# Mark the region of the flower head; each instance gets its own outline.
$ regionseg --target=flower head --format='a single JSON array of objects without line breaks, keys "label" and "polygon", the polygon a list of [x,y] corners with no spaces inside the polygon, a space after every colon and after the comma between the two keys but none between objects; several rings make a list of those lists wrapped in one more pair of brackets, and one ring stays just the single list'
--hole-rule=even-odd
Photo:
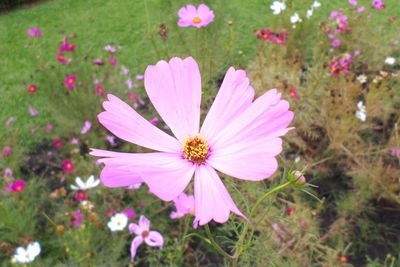
[{"label": "flower head", "polygon": [[70,225],[75,228],[79,228],[81,225],[83,221],[83,215],[80,210],[75,210],[71,215],[70,221]]},{"label": "flower head", "polygon": [[39,114],[38,110],[34,108],[30,105],[28,107],[28,112],[29,112],[31,116],[37,116]]},{"label": "flower head", "polygon": [[128,221],[128,217],[123,213],[118,213],[111,217],[110,220],[107,225],[110,230],[114,232],[115,231],[122,231],[127,225]]},{"label": "flower head", "polygon": [[2,151],[2,155],[3,157],[7,157],[12,154],[13,150],[11,146],[7,146],[5,147],[4,147]]},{"label": "flower head", "polygon": [[21,180],[16,180],[13,182],[8,186],[8,190],[6,191],[13,192],[19,193],[24,191],[25,185],[25,181],[20,179]]},{"label": "flower head", "polygon": [[66,51],[73,52],[75,50],[76,46],[75,44],[69,44],[68,39],[68,37],[64,37],[63,43],[60,45],[59,50],[61,52]]},{"label": "flower head", "polygon": [[297,91],[296,88],[292,87],[289,88],[289,93],[292,98],[293,99],[297,101],[298,99],[299,101],[299,96]]},{"label": "flower head", "polygon": [[54,124],[48,123],[45,127],[45,132],[48,133],[52,130],[54,126],[52,125]]},{"label": "flower head", "polygon": [[64,80],[64,82],[65,86],[69,89],[67,90],[72,90],[74,88],[76,80],[76,75],[72,74],[68,75]]},{"label": "flower head", "polygon": [[13,125],[14,119],[13,117],[9,117],[6,122],[6,126],[10,126],[12,123]]},{"label": "flower head", "polygon": [[82,202],[87,200],[88,199],[88,195],[87,191],[81,190],[77,191],[74,195],[74,199],[79,202]]},{"label": "flower head", "polygon": [[29,37],[41,37],[42,34],[40,28],[36,27],[35,27],[28,29],[27,33]]},{"label": "flower head", "polygon": [[348,0],[348,3],[353,6],[357,6],[358,3],[357,0]]},{"label": "flower head", "polygon": [[85,135],[86,134],[90,131],[92,124],[90,121],[85,121],[83,126],[80,132],[81,135]]},{"label": "flower head", "polygon": [[28,93],[32,93],[32,94],[37,92],[38,88],[35,84],[30,84],[28,87],[27,91]]},{"label": "flower head", "polygon": [[178,26],[183,27],[188,27],[190,26],[198,28],[207,26],[208,25],[214,20],[214,13],[208,6],[204,4],[200,4],[197,8],[190,4],[186,6],[179,9],[178,14],[179,18],[178,22]]},{"label": "flower head", "polygon": [[373,6],[376,10],[380,10],[385,8],[385,5],[383,1],[381,0],[372,0],[372,4]]},{"label": "flower head", "polygon": [[363,122],[365,122],[367,118],[366,109],[365,105],[364,105],[363,101],[359,101],[357,104],[358,111],[357,109],[355,116],[360,120]]},{"label": "flower head", "polygon": [[279,14],[284,10],[286,9],[286,6],[284,2],[278,1],[274,1],[270,7],[270,8],[273,12],[274,15],[278,15]]},{"label": "flower head", "polygon": [[59,63],[63,64],[67,64],[71,62],[72,60],[73,59],[67,58],[65,57],[64,52],[57,52],[56,54],[56,58]]},{"label": "flower head", "polygon": [[111,45],[106,45],[104,48],[104,50],[111,53],[114,53],[118,50],[116,48]]},{"label": "flower head", "polygon": [[395,64],[396,60],[394,57],[386,57],[385,62],[385,64],[391,65]]},{"label": "flower head", "polygon": [[129,226],[129,232],[131,233],[135,233],[136,237],[132,240],[131,247],[131,260],[133,263],[138,248],[143,242],[143,241],[148,245],[154,247],[158,247],[161,249],[163,246],[164,241],[162,236],[159,232],[155,231],[150,231],[150,222],[145,216],[141,215],[139,220],[139,224],[131,223]]},{"label": "flower head", "polygon": [[171,212],[170,217],[171,219],[175,219],[180,218],[186,215],[186,214],[190,214],[194,215],[194,206],[195,202],[194,200],[194,196],[189,196],[184,193],[182,193],[173,201],[176,208],[176,211]]},{"label": "flower head", "polygon": [[126,209],[122,212],[129,218],[127,219],[131,219],[135,217],[136,215],[135,211],[133,209],[129,208]]},{"label": "flower head", "polygon": [[33,242],[28,245],[27,248],[22,247],[18,247],[12,259],[16,262],[19,263],[28,263],[34,261],[35,258],[40,254],[41,250],[40,244],[37,242]]},{"label": "flower head", "polygon": [[292,24],[296,24],[301,22],[302,21],[300,17],[297,12],[295,13],[290,17],[290,21]]},{"label": "flower head", "polygon": [[100,180],[99,179],[95,179],[93,175],[91,175],[87,180],[85,183],[80,177],[76,177],[75,181],[76,183],[76,185],[71,185],[71,189],[74,190],[87,190],[98,186],[100,182]]},{"label": "flower head", "polygon": [[67,159],[63,161],[62,168],[63,172],[68,173],[72,173],[74,169],[74,166],[71,160]]},{"label": "flower head", "polygon": [[203,225],[212,220],[222,223],[227,221],[231,211],[241,216],[245,216],[238,209],[218,175],[216,170],[239,179],[258,181],[268,178],[278,169],[276,157],[283,150],[281,137],[289,131],[287,127],[293,118],[293,113],[289,111],[289,103],[281,98],[281,94],[272,89],[253,101],[255,93],[244,71],[229,68],[217,96],[200,129],[201,75],[197,64],[192,57],[186,59],[172,58],[169,62],[161,61],[154,66],[148,66],[145,72],[145,87],[149,98],[163,120],[168,125],[175,137],[170,136],[153,125],[120,99],[110,94],[103,104],[105,111],[98,115],[99,122],[119,138],[161,152],[145,153],[122,153],[93,149],[90,154],[102,158],[97,161],[105,164],[100,176],[104,185],[110,187],[127,187],[143,181],[149,186],[149,190],[164,201],[170,201],[182,194],[194,175],[195,215],[195,224]]}]

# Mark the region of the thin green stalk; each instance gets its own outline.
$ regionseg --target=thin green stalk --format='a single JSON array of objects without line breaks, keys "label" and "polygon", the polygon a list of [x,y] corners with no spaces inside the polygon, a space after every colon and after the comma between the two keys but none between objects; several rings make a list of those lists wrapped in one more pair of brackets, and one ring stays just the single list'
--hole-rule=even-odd
[{"label": "thin green stalk", "polygon": [[224,251],[216,242],[213,237],[209,228],[208,224],[206,224],[205,227],[206,232],[207,236],[208,237],[210,241],[212,246],[217,250],[217,252],[224,256],[229,258],[233,258],[233,256]]}]

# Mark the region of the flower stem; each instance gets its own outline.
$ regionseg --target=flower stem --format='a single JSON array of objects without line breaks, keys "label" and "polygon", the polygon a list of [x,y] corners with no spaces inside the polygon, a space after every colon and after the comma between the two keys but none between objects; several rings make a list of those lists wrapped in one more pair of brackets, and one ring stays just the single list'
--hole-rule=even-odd
[{"label": "flower stem", "polygon": [[207,223],[205,226],[205,229],[207,236],[209,239],[212,245],[217,251],[219,253],[224,256],[229,258],[233,258],[233,256],[224,251],[216,242],[213,237],[208,225]]}]

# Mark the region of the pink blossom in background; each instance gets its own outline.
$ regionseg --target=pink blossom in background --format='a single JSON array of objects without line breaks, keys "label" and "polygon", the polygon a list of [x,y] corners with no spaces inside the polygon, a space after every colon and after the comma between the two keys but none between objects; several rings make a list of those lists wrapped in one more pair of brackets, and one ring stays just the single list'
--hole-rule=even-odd
[{"label": "pink blossom in background", "polygon": [[76,46],[75,44],[70,44],[68,41],[68,37],[64,37],[63,43],[60,45],[59,50],[61,52],[66,51],[73,52],[75,50]]},{"label": "pink blossom in background", "polygon": [[88,199],[88,195],[87,191],[84,191],[81,190],[77,191],[74,195],[74,199],[79,202],[80,202],[84,201]]},{"label": "pink blossom in background", "polygon": [[139,74],[137,75],[136,76],[136,80],[143,80],[144,78],[144,76]]},{"label": "pink blossom in background", "polygon": [[155,126],[157,126],[159,120],[158,117],[155,117],[151,119],[150,122],[152,124]]},{"label": "pink blossom in background", "polygon": [[35,27],[28,29],[27,33],[29,37],[41,37],[42,34],[40,28],[36,27]]},{"label": "pink blossom in background", "polygon": [[113,216],[113,214],[115,211],[116,210],[112,208],[108,208],[105,213],[105,217],[109,217],[108,218],[112,216]]},{"label": "pink blossom in background", "polygon": [[103,65],[104,63],[102,59],[96,59],[92,62],[96,65]]},{"label": "pink blossom in background", "polygon": [[11,168],[8,167],[4,169],[4,175],[3,173],[4,178],[12,178],[13,176],[13,172]]},{"label": "pink blossom in background", "polygon": [[63,161],[62,168],[63,172],[68,173],[72,173],[74,170],[74,166],[71,160],[67,159]]},{"label": "pink blossom in background", "polygon": [[353,6],[356,6],[358,4],[357,0],[348,0],[348,3]]},{"label": "pink blossom in background", "polygon": [[188,27],[190,26],[198,28],[207,26],[208,25],[214,20],[214,13],[208,6],[204,4],[200,4],[197,8],[190,4],[186,6],[179,9],[178,14],[179,18],[178,22],[178,26],[183,27]]},{"label": "pink blossom in background", "polygon": [[298,99],[299,101],[299,96],[297,91],[294,87],[290,87],[292,88],[289,88],[289,93],[292,98],[293,99],[297,101]]},{"label": "pink blossom in background", "polygon": [[385,8],[385,5],[383,1],[381,0],[372,0],[372,4],[373,6],[376,10],[380,10]]},{"label": "pink blossom in background", "polygon": [[361,13],[365,11],[366,10],[365,6],[363,6],[359,7],[356,11],[356,13]]},{"label": "pink blossom in background", "polygon": [[195,207],[195,205],[194,196],[191,195],[189,196],[184,193],[181,193],[177,198],[173,200],[176,210],[176,211],[171,212],[170,217],[172,219],[177,219],[182,217],[186,215],[186,214],[190,214],[194,215]]},{"label": "pink blossom in background", "polygon": [[109,63],[112,67],[116,67],[118,65],[118,61],[116,57],[114,56],[110,56],[109,59]]},{"label": "pink blossom in background", "polygon": [[30,105],[29,104],[28,111],[29,112],[31,116],[37,116],[39,114],[38,110],[34,108]]},{"label": "pink blossom in background", "polygon": [[53,124],[49,123],[45,126],[45,132],[48,133],[53,129]]},{"label": "pink blossom in background", "polygon": [[10,126],[12,123],[13,125],[14,119],[13,117],[9,117],[6,122],[6,126]]},{"label": "pink blossom in background", "polygon": [[102,85],[97,85],[95,89],[96,93],[97,94],[102,97],[105,97],[106,95],[103,89]]},{"label": "pink blossom in background", "polygon": [[127,219],[131,219],[135,217],[136,215],[135,211],[133,209],[129,208],[126,209],[122,212],[129,218]]},{"label": "pink blossom in background", "polygon": [[115,141],[115,136],[111,135],[108,135],[106,138],[106,139],[112,147],[116,146],[117,144]]},{"label": "pink blossom in background", "polygon": [[64,81],[64,85],[69,89],[67,90],[72,90],[74,88],[76,80],[76,75],[72,74],[71,74],[66,77],[65,77]]},{"label": "pink blossom in background", "polygon": [[256,31],[256,33],[257,39],[262,40],[266,42],[273,42],[280,45],[284,45],[286,44],[286,40],[288,36],[288,33],[284,30],[283,30],[279,32],[274,32],[271,30],[267,28],[259,30]]},{"label": "pink blossom in background", "polygon": [[35,134],[36,130],[33,126],[30,130],[31,130],[31,134]]},{"label": "pink blossom in background", "polygon": [[54,148],[58,149],[58,150],[62,148],[63,144],[62,140],[60,138],[56,138],[53,140],[53,144]]},{"label": "pink blossom in background", "polygon": [[129,74],[129,69],[123,66],[122,65],[121,71],[122,69],[122,74],[127,75]]},{"label": "pink blossom in background", "polygon": [[329,19],[335,22],[336,26],[336,29],[340,32],[344,32],[348,30],[348,25],[347,16],[341,13],[336,11],[332,11],[330,14]]},{"label": "pink blossom in background", "polygon": [[27,92],[33,94],[37,92],[38,91],[38,87],[34,84],[30,84],[28,87]]},{"label": "pink blossom in background", "polygon": [[340,39],[334,39],[331,44],[331,46],[335,48],[339,46],[340,46],[341,42]]},{"label": "pink blossom in background", "polygon": [[7,191],[12,192],[14,192],[19,193],[24,191],[25,187],[25,181],[20,179],[18,180],[16,180],[9,185]]},{"label": "pink blossom in background", "polygon": [[63,64],[67,64],[71,62],[73,60],[69,58],[65,58],[64,53],[62,52],[57,52],[56,54],[56,58],[59,63]]},{"label": "pink blossom in background", "polygon": [[71,214],[70,223],[71,227],[78,228],[80,227],[83,221],[83,215],[80,210],[76,210]]},{"label": "pink blossom in background", "polygon": [[90,121],[85,121],[83,126],[80,132],[81,135],[85,135],[86,134],[90,131],[92,124]]},{"label": "pink blossom in background", "polygon": [[128,88],[131,89],[133,88],[133,82],[130,78],[125,81],[125,82]]},{"label": "pink blossom in background", "polygon": [[220,178],[216,170],[239,179],[254,181],[261,181],[273,175],[279,167],[275,157],[282,151],[282,137],[290,130],[289,125],[294,115],[289,109],[289,103],[281,98],[281,94],[275,89],[270,90],[254,100],[255,93],[244,70],[228,69],[216,98],[200,129],[201,76],[197,63],[193,58],[180,59],[175,57],[168,62],[160,61],[155,65],[148,66],[145,72],[145,88],[150,100],[164,122],[168,125],[175,137],[170,136],[153,125],[120,99],[110,94],[103,104],[105,111],[98,115],[99,122],[117,137],[132,143],[161,152],[143,153],[123,153],[94,149],[89,154],[102,158],[98,160],[106,165],[99,176],[106,187],[126,187],[144,181],[148,186],[150,191],[164,201],[171,201],[183,192],[194,175],[195,219],[194,225],[203,225],[213,220],[220,223],[226,222],[231,212],[244,217],[235,204]]},{"label": "pink blossom in background", "polygon": [[106,45],[104,48],[104,50],[111,53],[115,53],[116,52],[116,48],[111,45]]},{"label": "pink blossom in background", "polygon": [[400,147],[394,147],[396,148],[392,148],[390,151],[390,154],[395,157],[397,157],[400,161]]},{"label": "pink blossom in background", "polygon": [[349,69],[353,62],[353,56],[349,54],[348,54],[341,56],[337,57],[335,56],[331,62],[329,64],[329,68],[333,76],[336,77],[342,72],[346,73],[344,74],[349,74],[350,70]]},{"label": "pink blossom in background", "polygon": [[131,234],[135,232],[136,236],[133,240],[131,244],[131,260],[133,263],[138,248],[143,242],[143,241],[148,245],[154,247],[158,247],[162,249],[164,242],[162,235],[159,232],[155,231],[150,231],[150,222],[145,216],[141,215],[139,220],[139,224],[133,223],[129,224],[129,231]]},{"label": "pink blossom in background", "polygon": [[77,138],[72,138],[71,143],[72,144],[76,145],[79,144],[79,139]]}]

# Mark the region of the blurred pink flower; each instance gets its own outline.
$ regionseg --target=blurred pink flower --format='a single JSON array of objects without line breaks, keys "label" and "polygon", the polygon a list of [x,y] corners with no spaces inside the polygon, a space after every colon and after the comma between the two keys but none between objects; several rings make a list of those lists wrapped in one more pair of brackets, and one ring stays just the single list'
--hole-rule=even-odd
[{"label": "blurred pink flower", "polygon": [[60,138],[56,137],[53,141],[53,144],[54,148],[58,149],[58,150],[62,148],[63,144],[62,140]]},{"label": "blurred pink flower", "polygon": [[141,215],[139,220],[139,224],[137,224],[133,223],[129,224],[129,231],[131,234],[135,232],[136,236],[133,240],[131,244],[131,260],[133,263],[138,248],[143,242],[143,241],[148,245],[154,247],[158,247],[162,249],[164,242],[162,235],[159,232],[155,231],[150,231],[150,222],[145,216]]},{"label": "blurred pink flower", "polygon": [[177,198],[173,200],[174,204],[176,208],[176,211],[171,212],[170,217],[172,219],[177,219],[182,217],[186,215],[186,214],[190,214],[194,215],[195,207],[195,203],[194,196],[191,195],[189,196],[184,193],[181,193]]},{"label": "blurred pink flower", "polygon": [[53,124],[49,123],[48,123],[45,128],[45,132],[48,133],[53,129]]},{"label": "blurred pink flower", "polygon": [[336,48],[336,47],[340,46],[341,42],[340,39],[334,39],[331,44],[332,46],[332,47]]},{"label": "blurred pink flower", "polygon": [[74,166],[71,160],[67,159],[63,161],[62,168],[63,172],[68,173],[72,173],[74,170]]},{"label": "blurred pink flower", "polygon": [[3,173],[4,178],[12,178],[13,176],[13,172],[11,168],[8,167],[4,169],[4,175]]},{"label": "blurred pink flower", "polygon": [[69,44],[68,41],[68,37],[64,37],[63,43],[60,45],[59,50],[61,52],[66,51],[73,52],[75,50],[76,46],[75,44]]},{"label": "blurred pink flower", "polygon": [[400,161],[400,147],[394,147],[396,148],[392,148],[390,151],[390,154],[395,157],[397,157]]},{"label": "blurred pink flower", "polygon": [[91,128],[92,124],[90,121],[85,121],[83,126],[80,132],[81,135],[84,135],[88,133]]},{"label": "blurred pink flower", "polygon": [[72,144],[76,145],[79,144],[79,139],[77,138],[72,138],[71,143]]},{"label": "blurred pink flower", "polygon": [[286,44],[286,40],[288,36],[288,33],[284,30],[283,30],[279,32],[274,32],[271,30],[267,28],[263,28],[265,29],[257,30],[256,33],[257,39],[262,40],[266,42],[273,42],[280,45],[284,45]]},{"label": "blurred pink flower", "polygon": [[349,69],[353,62],[353,56],[349,54],[345,54],[345,55],[337,57],[335,56],[331,62],[329,64],[329,68],[333,76],[336,77],[342,72],[343,72],[346,74],[347,74],[351,71]]},{"label": "blurred pink flower", "polygon": [[71,227],[78,228],[80,227],[83,221],[83,215],[80,210],[76,210],[71,214],[71,218],[70,223]]},{"label": "blurred pink flower", "polygon": [[37,111],[39,110],[37,110],[30,105],[29,104],[28,111],[29,112],[31,116],[37,116],[39,112]]},{"label": "blurred pink flower", "polygon": [[7,191],[12,192],[14,192],[19,193],[24,191],[25,187],[25,181],[20,179],[18,180],[16,180],[9,185]]},{"label": "blurred pink flower", "polygon": [[27,91],[28,93],[32,93],[33,94],[37,92],[38,88],[35,84],[30,84],[28,87]]},{"label": "blurred pink flower", "polygon": [[133,88],[133,83],[131,79],[130,78],[125,81],[127,82],[125,82],[128,88],[131,89]]},{"label": "blurred pink flower", "polygon": [[114,56],[110,56],[109,59],[109,63],[112,67],[116,67],[118,65],[118,61],[116,57]]},{"label": "blurred pink flower", "polygon": [[36,27],[35,27],[28,29],[27,33],[29,37],[41,37],[42,34],[40,28]]},{"label": "blurred pink flower", "polygon": [[105,97],[106,95],[103,89],[102,85],[97,85],[95,89],[96,93],[97,94],[102,97]]},{"label": "blurred pink flower", "polygon": [[13,117],[9,117],[6,122],[6,126],[9,126],[14,122],[14,118]]},{"label": "blurred pink flower", "polygon": [[299,101],[299,96],[297,91],[294,87],[290,87],[292,88],[289,88],[289,93],[292,98],[293,99],[297,101],[298,99]]},{"label": "blurred pink flower", "polygon": [[348,3],[353,6],[356,6],[358,4],[357,0],[348,0]]},{"label": "blurred pink flower", "polygon": [[76,75],[72,74],[68,75],[64,80],[64,82],[65,86],[69,89],[67,90],[72,90],[74,88],[76,80]]},{"label": "blurred pink flower", "polygon": [[139,74],[137,75],[136,76],[136,80],[143,80],[144,78],[144,76]]},{"label": "blurred pink flower", "polygon": [[150,123],[154,125],[155,126],[157,126],[159,118],[158,120],[158,117],[153,117],[150,121]]},{"label": "blurred pink flower", "polygon": [[93,63],[97,65],[103,65],[104,63],[102,59],[95,59]]},{"label": "blurred pink flower", "polygon": [[383,1],[381,0],[372,0],[372,4],[373,6],[376,10],[380,10],[385,8],[385,5]]},{"label": "blurred pink flower", "polygon": [[341,13],[336,11],[332,11],[330,14],[329,19],[335,22],[336,26],[336,29],[340,32],[344,32],[348,30],[348,25],[347,16]]},{"label": "blurred pink flower", "polygon": [[287,128],[295,115],[289,109],[289,103],[281,98],[281,94],[275,89],[269,90],[254,101],[255,93],[244,70],[235,70],[232,66],[227,72],[217,96],[200,129],[201,75],[196,61],[190,57],[185,59],[173,58],[169,62],[160,61],[155,65],[148,66],[145,72],[145,88],[150,100],[162,119],[170,128],[175,138],[163,132],[141,116],[125,102],[110,94],[103,104],[105,111],[98,115],[99,122],[112,133],[123,140],[161,152],[147,153],[123,153],[94,149],[89,153],[94,156],[102,157],[99,161],[105,164],[100,176],[104,185],[110,187],[126,187],[144,180],[152,193],[165,201],[172,201],[186,189],[194,174],[195,216],[195,224],[205,225],[212,220],[221,223],[227,222],[231,211],[243,217],[215,170],[240,179],[255,181],[261,181],[271,176],[278,168],[278,163],[275,157],[282,151],[282,137],[292,128]]},{"label": "blurred pink flower", "polygon": [[110,45],[106,45],[104,48],[104,50],[111,53],[115,53],[116,52],[116,48]]},{"label": "blurred pink flower", "polygon": [[124,75],[128,75],[129,73],[129,69],[123,66],[122,66],[121,70],[122,68],[122,72]]},{"label": "blurred pink flower", "polygon": [[5,147],[4,147],[2,151],[2,155],[3,157],[7,157],[12,154],[13,150],[11,146],[7,146]]},{"label": "blurred pink flower", "polygon": [[33,127],[30,129],[32,134],[34,134],[36,131],[37,130]]},{"label": "blurred pink flower", "polygon": [[106,138],[106,139],[112,147],[116,146],[117,144],[115,141],[115,136],[111,135],[108,135]]},{"label": "blurred pink flower", "polygon": [[186,6],[179,9],[178,14],[179,18],[178,22],[178,26],[183,27],[188,27],[190,26],[198,28],[207,26],[208,25],[214,20],[214,13],[208,6],[204,4],[200,4],[197,9],[192,5],[190,4]]},{"label": "blurred pink flower", "polygon": [[123,211],[123,213],[129,218],[127,219],[131,219],[135,217],[136,215],[135,211],[131,208],[128,208]]},{"label": "blurred pink flower", "polygon": [[356,11],[356,13],[361,13],[365,11],[366,10],[365,6],[363,6],[359,7]]},{"label": "blurred pink flower", "polygon": [[69,58],[65,58],[64,53],[62,52],[57,52],[56,54],[56,58],[59,63],[63,64],[67,64],[71,62],[72,60]]},{"label": "blurred pink flower", "polygon": [[88,195],[87,191],[80,190],[78,191],[74,194],[74,199],[79,202],[80,202],[84,201],[88,199]]}]

